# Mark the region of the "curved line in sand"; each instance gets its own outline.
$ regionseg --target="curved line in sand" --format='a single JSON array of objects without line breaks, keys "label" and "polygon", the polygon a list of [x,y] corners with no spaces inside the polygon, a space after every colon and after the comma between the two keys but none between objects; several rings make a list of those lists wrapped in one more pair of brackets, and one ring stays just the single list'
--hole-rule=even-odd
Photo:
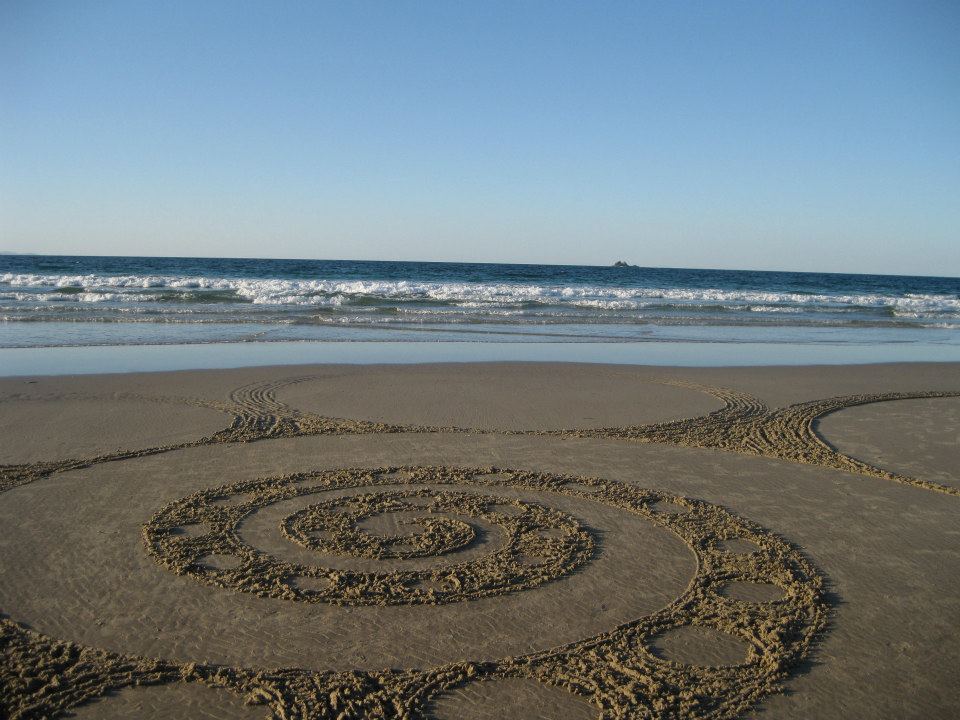
[{"label": "curved line in sand", "polygon": [[277,389],[318,378],[308,375],[262,383],[252,383],[230,392],[230,403],[129,394],[134,398],[162,402],[185,403],[215,409],[234,416],[230,426],[207,437],[184,443],[61,461],[0,466],[0,492],[60,472],[203,445],[319,435],[422,433],[458,433],[621,439],[639,442],[717,449],[814,465],[890,480],[922,489],[960,497],[960,488],[895,473],[845,455],[829,445],[814,427],[816,419],[846,407],[903,399],[958,397],[960,392],[918,392],[844,396],[801,403],[771,411],[761,400],[740,391],[672,380],[650,381],[705,392],[723,401],[724,407],[702,416],[654,424],[593,429],[535,430],[496,430],[386,423],[330,417],[297,411],[276,398]]},{"label": "curved line in sand", "polygon": [[[709,503],[602,479],[487,468],[406,467],[380,469],[386,473],[405,471],[429,478],[437,473],[468,477],[481,473],[509,475],[503,482],[612,503],[667,528],[681,538],[697,556],[697,575],[671,605],[601,634],[547,650],[485,662],[460,661],[425,669],[319,672],[294,668],[270,670],[172,662],[124,655],[51,639],[5,618],[0,619],[0,683],[6,691],[0,703],[12,718],[52,716],[113,690],[144,684],[199,682],[239,692],[251,702],[270,706],[275,718],[421,716],[439,694],[478,681],[497,678],[525,678],[562,688],[589,701],[607,716],[626,716],[655,702],[660,711],[674,717],[732,719],[776,689],[794,667],[803,660],[826,627],[829,610],[821,574],[798,550],[766,529]],[[708,628],[737,638],[750,648],[742,664],[718,666],[687,665],[658,658],[650,648],[655,636],[683,626]],[[783,598],[769,603],[727,597],[724,588],[737,581],[775,585],[783,591]],[[725,546],[734,538],[750,543],[754,552],[731,552]],[[357,472],[370,473],[369,469],[322,471],[318,475]],[[683,689],[665,694],[656,688]]]}]

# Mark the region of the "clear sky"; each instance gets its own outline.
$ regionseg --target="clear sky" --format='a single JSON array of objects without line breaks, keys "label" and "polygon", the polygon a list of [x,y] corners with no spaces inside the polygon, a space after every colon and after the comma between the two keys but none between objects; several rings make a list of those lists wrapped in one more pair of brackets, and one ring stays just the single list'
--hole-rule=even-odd
[{"label": "clear sky", "polygon": [[897,2],[491,2],[181,2],[0,0],[0,250],[50,253],[444,260],[605,264],[620,258],[644,265],[960,275],[960,2]]}]

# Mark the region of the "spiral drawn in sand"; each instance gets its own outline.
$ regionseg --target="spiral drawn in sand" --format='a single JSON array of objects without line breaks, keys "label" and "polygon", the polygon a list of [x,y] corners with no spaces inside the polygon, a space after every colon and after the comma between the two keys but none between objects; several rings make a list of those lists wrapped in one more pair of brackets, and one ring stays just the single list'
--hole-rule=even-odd
[{"label": "spiral drawn in sand", "polygon": [[[148,551],[165,567],[205,583],[264,596],[298,601],[364,605],[447,603],[532,588],[572,572],[590,559],[596,547],[591,533],[571,515],[546,506],[486,493],[425,487],[426,482],[448,485],[465,480],[474,488],[499,485],[444,472],[418,469],[371,473],[367,471],[341,471],[267,479],[202,491],[160,510],[143,529]],[[276,533],[316,554],[314,563],[288,563],[244,541],[238,527],[257,513],[279,503],[301,508],[283,515]],[[426,567],[393,568],[394,563],[368,562],[366,570],[350,565],[349,558],[383,561],[431,558],[440,562]],[[480,534],[499,536],[496,550],[469,556],[469,549],[480,550]],[[366,492],[330,497],[330,492],[363,488]],[[377,522],[393,522],[394,531],[376,532]]]},{"label": "spiral drawn in sand", "polygon": [[[715,505],[608,480],[488,468],[410,467],[308,473],[218,488],[220,498],[243,492],[262,498],[283,496],[305,483],[322,485],[330,495],[352,487],[351,503],[363,497],[354,515],[331,514],[335,505],[318,499],[283,522],[296,538],[308,537],[318,523],[354,532],[356,518],[369,511],[404,508],[413,498],[441,511],[439,515],[486,512],[487,498],[518,489],[533,490],[548,509],[550,496],[563,496],[572,502],[601,503],[635,515],[675,534],[696,557],[696,573],[684,591],[667,607],[595,635],[544,651],[483,661],[462,661],[426,668],[318,672],[292,668],[277,670],[174,663],[126,656],[55,641],[6,620],[0,621],[0,681],[6,692],[2,707],[13,718],[49,717],[111,691],[143,684],[195,682],[232,690],[253,703],[265,705],[273,718],[430,718],[437,701],[464,686],[509,678],[563,689],[594,707],[598,718],[733,718],[777,688],[794,666],[805,657],[826,624],[827,606],[821,575],[796,549],[766,530]],[[743,648],[743,658],[731,664],[705,665],[664,654],[660,649],[677,632],[721,636]],[[394,538],[365,544],[359,554],[372,559],[389,555],[395,560],[429,553],[441,555],[468,541],[465,529],[451,521],[401,549]],[[213,497],[200,493],[157,514],[144,533],[151,552],[170,538],[166,522],[189,508],[204,508]],[[577,539],[570,547],[585,550],[588,539],[572,519],[545,511],[542,522],[554,521]],[[270,564],[263,566],[263,588],[277,588]],[[259,566],[254,563],[245,577],[256,580]],[[416,603],[420,597],[407,592],[403,602]],[[228,527],[234,508],[220,516]],[[760,595],[745,593],[743,587],[764,590]]]}]

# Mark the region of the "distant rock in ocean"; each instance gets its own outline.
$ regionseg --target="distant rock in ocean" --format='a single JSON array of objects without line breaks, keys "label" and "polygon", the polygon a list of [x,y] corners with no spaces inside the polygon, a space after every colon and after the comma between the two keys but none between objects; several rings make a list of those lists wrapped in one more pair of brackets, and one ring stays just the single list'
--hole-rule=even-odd
[{"label": "distant rock in ocean", "polygon": [[631,265],[625,261],[619,260],[613,264],[613,268],[614,267],[620,268],[631,267]]}]

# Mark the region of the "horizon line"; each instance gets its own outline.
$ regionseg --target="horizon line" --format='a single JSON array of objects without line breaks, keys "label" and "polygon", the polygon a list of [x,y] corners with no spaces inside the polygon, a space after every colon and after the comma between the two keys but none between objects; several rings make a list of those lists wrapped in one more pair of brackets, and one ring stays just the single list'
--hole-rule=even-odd
[{"label": "horizon line", "polygon": [[[304,258],[300,257],[171,255],[137,255],[133,254],[113,255],[74,253],[25,252],[0,250],[0,256],[39,257],[118,258],[178,259],[183,260],[268,260],[298,262],[389,263],[451,265],[482,265],[551,267],[616,268],[615,263],[623,260],[618,259],[611,263],[594,265],[590,264],[510,262],[442,260],[381,260],[346,258]],[[909,277],[960,280],[960,276],[954,275],[875,273],[837,271],[742,268],[731,267],[675,266],[649,266],[637,265],[628,262],[627,268],[643,270],[691,270],[707,272],[748,272],[759,273],[861,276],[884,277]]]}]

